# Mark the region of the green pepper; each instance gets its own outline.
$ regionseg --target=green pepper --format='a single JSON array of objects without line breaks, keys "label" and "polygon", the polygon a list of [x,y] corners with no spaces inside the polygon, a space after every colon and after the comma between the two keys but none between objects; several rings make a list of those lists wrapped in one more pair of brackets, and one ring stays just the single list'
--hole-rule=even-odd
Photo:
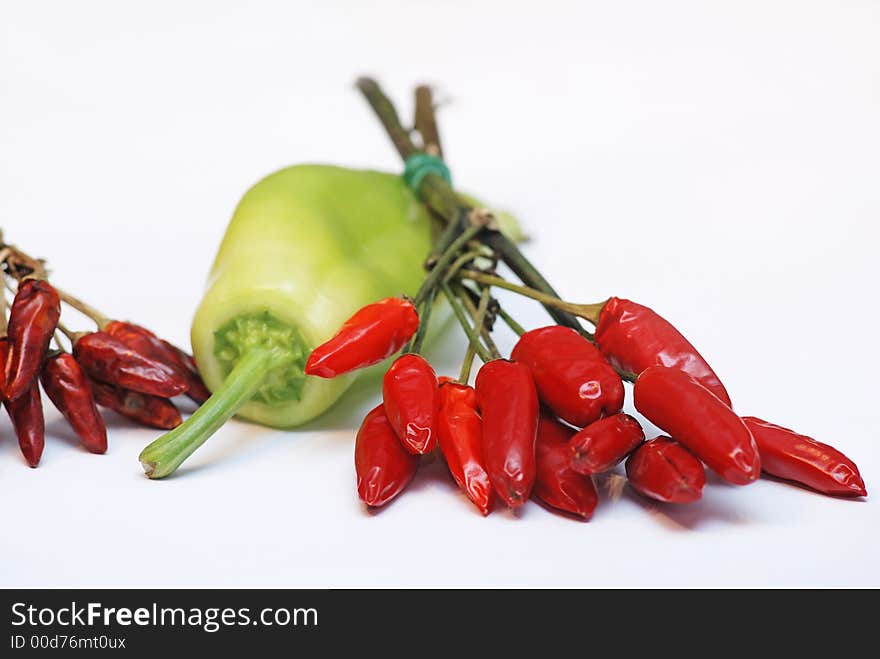
[{"label": "green pepper", "polygon": [[[171,473],[233,414],[271,427],[286,428],[306,423],[328,409],[354,381],[356,373],[328,380],[305,376],[302,369],[312,348],[328,339],[357,308],[383,297],[415,293],[424,275],[423,264],[431,249],[431,221],[428,212],[398,175],[318,165],[300,165],[281,170],[260,181],[244,195],[233,216],[211,270],[207,291],[193,319],[191,336],[193,351],[203,379],[213,394],[185,423],[153,442],[139,456],[148,476],[159,479]],[[516,225],[509,216],[499,218],[507,228]]]}]

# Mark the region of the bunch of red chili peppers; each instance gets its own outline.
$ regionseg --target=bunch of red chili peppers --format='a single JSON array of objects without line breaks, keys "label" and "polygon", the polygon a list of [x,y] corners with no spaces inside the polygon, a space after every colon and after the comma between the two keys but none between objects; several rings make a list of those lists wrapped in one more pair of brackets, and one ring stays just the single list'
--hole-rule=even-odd
[{"label": "bunch of red chili peppers", "polygon": [[[0,355],[2,399],[14,427],[22,454],[31,467],[38,466],[44,447],[45,429],[40,386],[77,435],[84,448],[93,453],[104,453],[107,449],[106,426],[97,406],[106,407],[143,425],[168,430],[182,423],[181,416],[170,398],[184,393],[199,404],[211,394],[201,381],[192,357],[139,325],[106,318],[84,303],[50,284],[43,264],[0,238],[0,306]],[[94,320],[98,326],[98,331],[73,333],[60,323],[62,303],[66,303]],[[7,314],[6,287],[15,292]],[[72,353],[65,350],[59,331],[66,336]]]},{"label": "bunch of red chili peppers", "polygon": [[[720,379],[695,348],[673,325],[646,306],[616,296],[598,304],[578,305],[562,301],[529,262],[497,230],[489,213],[464,205],[441,175],[427,175],[416,192],[447,224],[426,264],[427,278],[414,299],[388,298],[356,311],[333,338],[311,352],[305,373],[328,378],[379,362],[403,349],[383,378],[383,402],[367,415],[356,437],[355,456],[358,495],[369,506],[382,506],[400,493],[413,478],[422,456],[439,448],[456,483],[484,515],[490,513],[495,495],[513,509],[535,496],[549,506],[584,519],[591,517],[599,498],[593,478],[625,461],[627,483],[642,495],[661,502],[688,503],[702,498],[706,466],[730,484],[747,485],[766,473],[826,494],[847,497],[866,496],[866,490],[855,463],[833,447],[761,419],[737,414]],[[438,376],[420,353],[428,318],[438,293],[446,296],[470,342],[458,380]],[[415,153],[440,154],[436,123],[417,95],[416,126],[423,142],[419,149],[401,126],[393,107],[372,79],[357,82],[405,159]],[[543,303],[557,324],[526,331],[492,297],[493,287],[511,290]],[[624,380],[632,382],[635,410],[667,434],[647,440],[639,420],[623,413]],[[508,359],[502,358],[490,335],[498,317],[520,336]],[[524,282],[519,285],[495,273],[501,260]],[[470,387],[471,362],[476,354],[484,363]],[[579,317],[594,325],[594,334],[584,329]]]}]

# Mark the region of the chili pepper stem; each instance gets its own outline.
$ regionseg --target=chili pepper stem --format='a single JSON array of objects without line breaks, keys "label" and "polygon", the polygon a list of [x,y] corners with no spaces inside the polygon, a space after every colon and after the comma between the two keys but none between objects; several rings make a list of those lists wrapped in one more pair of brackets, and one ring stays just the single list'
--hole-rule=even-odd
[{"label": "chili pepper stem", "polygon": [[434,288],[429,293],[419,310],[419,326],[417,331],[410,343],[405,349],[405,353],[420,353],[422,345],[427,335],[428,328],[438,289]]},{"label": "chili pepper stem", "polygon": [[[382,124],[399,154],[404,160],[418,151],[407,130],[402,125],[396,108],[374,79],[362,76],[355,83]],[[520,251],[514,243],[499,231],[488,231],[483,242],[500,255],[503,260],[524,283],[551,296],[556,296],[556,292],[547,281]],[[439,175],[430,172],[423,180],[419,188],[419,194],[423,202],[450,223],[463,223],[471,208],[461,202],[449,183]],[[550,315],[557,323],[573,328],[587,338],[591,337],[573,315],[557,307],[545,305]]]},{"label": "chili pepper stem", "polygon": [[579,304],[567,302],[559,298],[527,286],[516,284],[497,276],[473,270],[460,270],[458,275],[462,278],[512,291],[535,300],[546,306],[550,306],[587,320],[594,325],[598,325],[600,313],[606,302],[590,304]]},{"label": "chili pepper stem", "polygon": [[526,332],[525,328],[516,321],[503,307],[499,306],[497,312],[498,316],[507,324],[509,328],[519,336],[522,336]]},{"label": "chili pepper stem", "polygon": [[[459,382],[466,385],[469,379],[473,361],[476,354],[476,345],[472,339],[469,343],[462,365],[459,377]],[[473,317],[474,319],[475,327],[483,327],[486,315],[491,297],[490,290],[487,286],[482,292],[479,304]],[[498,358],[500,354],[496,356],[497,348],[495,348],[492,356]]]},{"label": "chili pepper stem", "polygon": [[479,329],[480,334],[493,359],[497,359],[501,357],[501,353],[491,336],[490,328],[485,325],[485,317],[491,297],[489,287],[484,288],[481,295],[479,306],[475,306],[461,284],[457,283],[452,288],[453,292],[457,294],[470,315],[474,322],[474,327]]},{"label": "chili pepper stem", "polygon": [[449,301],[458,320],[463,330],[467,336],[476,353],[484,363],[492,360],[492,356],[486,348],[481,344],[479,330],[471,326],[467,318],[467,314],[461,302],[455,295],[447,284],[441,284],[441,289]]},{"label": "chili pepper stem", "polygon": [[243,355],[218,389],[182,424],[153,442],[141,452],[139,459],[147,476],[152,479],[164,478],[172,473],[199,447],[255,395],[263,383],[271,366],[277,366],[279,359],[284,359],[284,351],[269,349],[254,349]]},{"label": "chili pepper stem", "polygon": [[455,259],[462,248],[473,238],[486,228],[484,223],[474,223],[463,231],[445,250],[434,264],[432,269],[423,282],[414,299],[415,305],[420,305],[437,285],[443,277],[449,264]]},{"label": "chili pepper stem", "polygon": [[467,385],[469,380],[473,362],[476,352],[472,344],[469,343],[463,360],[459,375],[458,382],[464,385]]},{"label": "chili pepper stem", "polygon": [[112,320],[81,300],[66,292],[56,286],[55,288],[63,302],[69,305],[89,318],[97,324],[99,329],[103,329]]}]

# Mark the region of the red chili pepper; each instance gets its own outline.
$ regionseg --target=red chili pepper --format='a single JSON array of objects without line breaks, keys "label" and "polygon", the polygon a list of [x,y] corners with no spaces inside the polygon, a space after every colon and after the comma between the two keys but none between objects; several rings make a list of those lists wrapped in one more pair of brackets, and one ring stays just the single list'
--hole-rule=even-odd
[{"label": "red chili pepper", "polygon": [[5,363],[5,396],[11,400],[17,399],[28,391],[36,380],[40,368],[48,352],[49,343],[60,318],[60,298],[54,287],[44,280],[36,279],[27,279],[20,284],[11,307],[8,327],[9,355]]},{"label": "red chili pepper", "polygon": [[576,426],[585,426],[605,415],[614,414],[622,409],[624,398],[624,389],[621,379],[595,346],[571,328],[556,325],[529,331],[522,335],[511,353],[511,359],[527,366],[531,372],[541,401],[562,419]]},{"label": "red chili pepper", "polygon": [[184,373],[179,364],[177,356],[173,351],[169,350],[153,332],[141,326],[126,322],[115,320],[103,327],[103,331],[115,338],[137,353],[153,360],[167,371],[171,376],[184,379]]},{"label": "red chili pepper", "polygon": [[355,448],[355,465],[357,477],[357,488],[360,499],[370,506],[376,507],[384,505],[400,493],[413,478],[419,463],[419,457],[409,453],[403,448],[386,416],[383,405],[379,405],[367,414],[357,434]]},{"label": "red chili pepper", "polygon": [[682,444],[727,481],[741,485],[753,482],[760,474],[761,463],[757,448],[750,432],[743,422],[727,405],[690,375],[676,368],[653,366],[640,373],[634,388],[635,407],[647,418]]},{"label": "red chili pepper", "polygon": [[170,373],[164,365],[132,348],[116,338],[102,331],[85,334],[75,342],[73,352],[75,358],[91,377],[100,381],[134,391],[164,398],[169,398],[185,392],[187,388],[187,382],[181,375]]},{"label": "red chili pepper", "polygon": [[491,483],[502,500],[510,507],[520,506],[528,500],[536,477],[535,446],[539,412],[539,405],[534,382],[529,369],[522,364],[502,359],[496,359],[483,365],[476,378],[475,387],[478,405],[482,413],[484,458]]},{"label": "red chili pepper", "polygon": [[182,423],[181,415],[172,402],[164,398],[129,390],[95,380],[91,380],[92,390],[96,404],[111,409],[124,416],[144,425],[160,429],[173,429]]},{"label": "red chili pepper", "polygon": [[200,404],[210,397],[210,392],[205,386],[199,374],[194,360],[189,354],[170,343],[158,337],[150,329],[131,323],[115,320],[109,323],[104,327],[104,331],[116,338],[133,350],[154,360],[165,367],[172,376],[185,380],[187,384],[186,395],[196,402]]},{"label": "red chili pepper", "polygon": [[383,384],[384,409],[389,422],[406,450],[413,454],[427,454],[437,446],[438,383],[435,371],[425,359],[415,354],[406,354],[396,359],[384,377]]},{"label": "red chili pepper", "polygon": [[688,503],[700,500],[706,479],[703,466],[699,460],[682,446],[670,438],[661,436],[642,444],[627,460],[625,468],[630,485],[643,495],[663,502],[678,503]]},{"label": "red chili pepper", "polygon": [[581,517],[585,520],[590,518],[598,502],[598,493],[591,476],[577,473],[571,467],[571,451],[569,443],[575,431],[543,412],[538,423],[536,450],[537,474],[533,493],[550,506]]},{"label": "red chili pepper", "polygon": [[443,383],[439,390],[439,415],[437,425],[439,445],[453,478],[462,490],[485,516],[490,512],[494,497],[493,489],[484,463],[482,437],[482,423],[477,406],[476,393],[472,387],[454,382]]},{"label": "red chili pepper", "polygon": [[689,341],[671,324],[651,309],[626,299],[611,297],[602,309],[595,333],[596,342],[609,361],[618,368],[638,374],[651,366],[658,365],[676,368],[688,373],[730,407],[731,402],[727,392],[717,375]]},{"label": "red chili pepper", "polygon": [[18,438],[20,449],[29,466],[34,467],[38,465],[43,451],[45,438],[45,426],[41,398],[38,385],[35,381],[23,395],[14,400],[5,400],[4,404],[11,419]]},{"label": "red chili pepper", "polygon": [[743,417],[743,421],[752,433],[761,456],[762,469],[767,474],[799,483],[825,494],[845,496],[867,496],[867,491],[856,464],[837,449],[783,427],[767,422],[755,417]]},{"label": "red chili pepper", "polygon": [[211,395],[211,391],[207,388],[202,379],[194,358],[190,354],[167,341],[159,339],[163,344],[176,355],[178,362],[187,381],[188,387],[186,395],[198,404],[204,403]]},{"label": "red chili pepper", "polygon": [[418,315],[412,301],[401,298],[386,298],[362,308],[349,318],[332,338],[314,349],[308,359],[304,370],[306,374],[326,378],[332,378],[347,372],[377,363],[397,352],[416,332],[419,322]]},{"label": "red chili pepper", "polygon": [[83,370],[69,353],[60,353],[50,357],[45,361],[40,377],[43,388],[51,401],[68,422],[80,439],[84,447],[91,452],[101,454],[107,451],[107,436],[105,424],[96,406],[89,381]]},{"label": "red chili pepper", "polygon": [[[45,426],[41,400],[37,383],[33,382],[23,395],[14,400],[4,399],[3,401],[11,420],[16,433],[21,451],[30,467],[36,467],[40,460],[44,448]],[[0,337],[0,363],[5,363],[9,356],[11,348],[7,337]]]},{"label": "red chili pepper", "polygon": [[641,444],[644,439],[644,433],[640,424],[632,417],[626,414],[620,413],[594,422],[574,435],[569,443],[570,450],[573,454],[571,465],[574,470],[581,474],[595,474],[610,470]]}]

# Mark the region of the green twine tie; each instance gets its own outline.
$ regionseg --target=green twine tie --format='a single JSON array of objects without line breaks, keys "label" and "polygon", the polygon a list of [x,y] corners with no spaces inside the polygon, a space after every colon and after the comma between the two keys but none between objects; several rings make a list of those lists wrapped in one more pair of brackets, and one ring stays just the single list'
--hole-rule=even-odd
[{"label": "green twine tie", "polygon": [[416,153],[406,158],[403,177],[409,188],[418,196],[420,186],[424,178],[430,174],[435,174],[440,176],[451,185],[451,177],[450,170],[441,158],[427,153]]}]

